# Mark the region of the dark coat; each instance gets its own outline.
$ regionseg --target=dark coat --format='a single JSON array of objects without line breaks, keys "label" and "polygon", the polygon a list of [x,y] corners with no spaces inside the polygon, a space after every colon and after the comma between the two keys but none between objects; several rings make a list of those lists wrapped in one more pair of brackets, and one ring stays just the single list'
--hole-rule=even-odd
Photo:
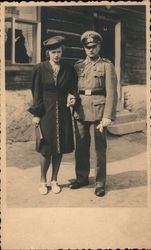
[{"label": "dark coat", "polygon": [[101,121],[103,117],[113,120],[115,119],[116,112],[117,96],[117,79],[115,70],[113,64],[108,60],[103,58],[99,58],[95,63],[91,63],[89,59],[79,61],[75,64],[75,68],[77,72],[78,76],[78,90],[100,90],[104,91],[104,95],[80,95],[80,100],[79,105],[76,106],[74,115],[75,119],[79,119],[85,121]]},{"label": "dark coat", "polygon": [[61,64],[59,72],[57,78],[56,82],[55,82],[51,65],[48,61],[46,61],[36,65],[33,70],[32,83],[33,106],[28,110],[35,116],[40,117],[40,125],[43,138],[40,151],[43,155],[48,155],[60,153],[69,153],[73,151],[74,147],[73,136],[72,121],[70,108],[66,106],[67,102],[67,96],[69,93],[74,94],[76,93],[76,74],[73,68],[67,65]]}]

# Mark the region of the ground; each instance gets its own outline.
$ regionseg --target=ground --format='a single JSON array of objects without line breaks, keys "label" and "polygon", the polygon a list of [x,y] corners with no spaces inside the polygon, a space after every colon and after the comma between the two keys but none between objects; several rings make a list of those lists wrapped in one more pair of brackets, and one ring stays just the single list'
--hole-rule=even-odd
[{"label": "ground", "polygon": [[[23,142],[18,142],[10,144],[7,144],[7,203],[9,207],[55,207],[133,207],[147,207],[147,167],[146,144],[146,133],[141,133],[136,133],[119,137],[120,136],[114,136],[108,135],[107,170],[107,175],[106,196],[102,198],[99,198],[94,195],[94,177],[93,158],[91,162],[90,184],[88,187],[84,187],[78,190],[70,190],[68,186],[71,181],[75,179],[74,160],[74,153],[65,155],[64,156],[59,175],[59,183],[62,187],[62,192],[56,195],[49,191],[48,195],[42,197],[38,192],[38,186],[40,174],[39,163],[39,154],[35,152],[35,141]],[[48,186],[49,184],[51,170],[51,165],[48,174]]]}]

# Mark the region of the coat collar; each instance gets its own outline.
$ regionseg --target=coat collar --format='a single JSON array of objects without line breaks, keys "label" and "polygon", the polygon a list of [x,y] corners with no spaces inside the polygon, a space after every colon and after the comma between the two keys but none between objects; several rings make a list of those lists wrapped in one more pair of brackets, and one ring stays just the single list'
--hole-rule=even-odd
[{"label": "coat collar", "polygon": [[53,73],[53,69],[51,63],[50,65],[49,61],[45,61],[44,63],[47,69],[52,73]]},{"label": "coat collar", "polygon": [[93,61],[89,59],[91,58],[87,57],[86,58],[84,62],[85,65],[92,64],[92,65],[96,65],[98,62],[102,61],[101,57],[98,57],[97,60]]},{"label": "coat collar", "polygon": [[[49,71],[51,71],[52,74],[53,72],[53,68],[49,61],[45,61],[44,63],[46,67]],[[62,62],[60,62],[60,70],[65,69],[65,68]]]},{"label": "coat collar", "polygon": [[54,71],[57,70],[58,72],[60,68],[60,64],[56,64],[52,61],[49,61],[49,62],[51,66]]}]

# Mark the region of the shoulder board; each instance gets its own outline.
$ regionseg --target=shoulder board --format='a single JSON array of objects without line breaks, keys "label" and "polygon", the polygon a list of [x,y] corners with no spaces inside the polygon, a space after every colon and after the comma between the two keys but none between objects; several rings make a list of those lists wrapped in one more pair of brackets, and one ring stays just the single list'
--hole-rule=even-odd
[{"label": "shoulder board", "polygon": [[77,61],[76,60],[75,65],[81,63],[85,61],[82,59],[81,59]]},{"label": "shoulder board", "polygon": [[102,59],[103,62],[112,63],[109,59],[103,58]]},{"label": "shoulder board", "polygon": [[84,62],[84,61],[85,60],[81,59],[77,61],[74,66],[75,69],[78,73],[80,70],[82,66],[83,69]]}]

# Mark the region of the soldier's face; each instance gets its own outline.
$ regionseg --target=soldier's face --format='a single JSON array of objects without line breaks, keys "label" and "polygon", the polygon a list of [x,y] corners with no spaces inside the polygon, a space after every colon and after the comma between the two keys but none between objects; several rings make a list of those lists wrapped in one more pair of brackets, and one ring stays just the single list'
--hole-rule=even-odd
[{"label": "soldier's face", "polygon": [[62,56],[62,47],[59,47],[59,48],[51,50],[49,50],[49,52],[50,60],[51,60],[55,63],[59,63],[60,60]]},{"label": "soldier's face", "polygon": [[99,56],[100,48],[101,50],[101,45],[99,44],[95,44],[97,45],[93,45],[88,47],[84,47],[86,54],[90,59],[94,59],[98,57]]}]

